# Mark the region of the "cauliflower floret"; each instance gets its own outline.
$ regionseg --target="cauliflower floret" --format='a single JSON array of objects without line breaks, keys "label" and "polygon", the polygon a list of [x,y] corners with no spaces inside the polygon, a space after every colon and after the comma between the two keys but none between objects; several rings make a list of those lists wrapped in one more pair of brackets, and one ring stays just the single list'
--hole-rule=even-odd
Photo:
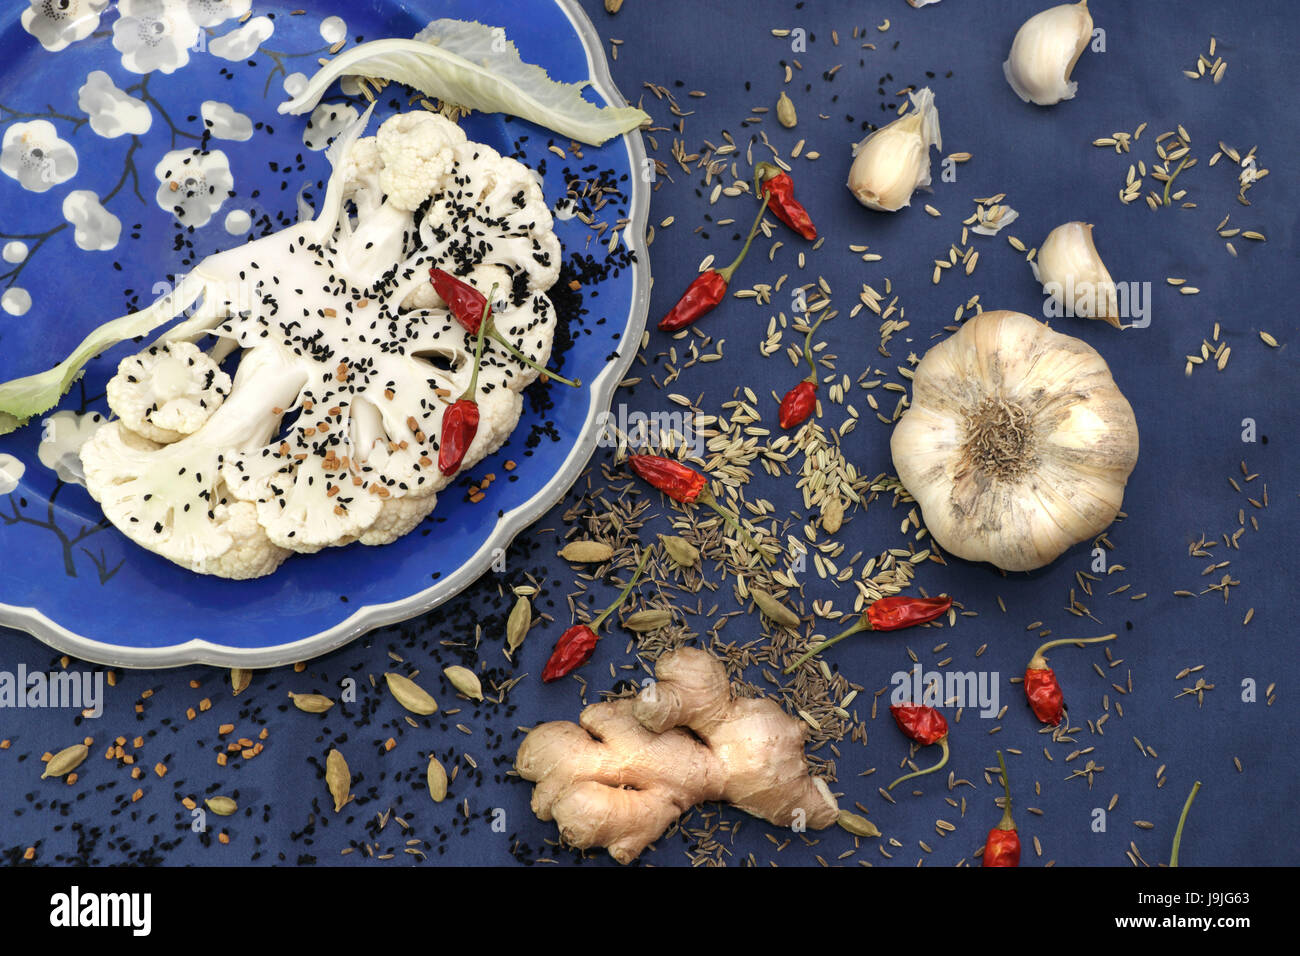
[{"label": "cauliflower floret", "polygon": [[380,182],[380,172],[384,166],[377,140],[374,136],[358,139],[347,152],[342,167],[345,184],[342,197],[354,204],[359,217],[364,217],[379,207],[383,198],[383,191]]},{"label": "cauliflower floret", "polygon": [[455,172],[457,160],[456,145],[467,143],[465,133],[457,126],[443,117],[427,111],[397,114],[381,125],[376,136],[378,150],[384,164],[379,175],[379,184],[389,203],[408,211],[414,211],[431,196],[441,192],[447,179]]},{"label": "cauliflower floret", "polygon": [[231,380],[208,355],[189,342],[162,343],[122,360],[115,375],[107,384],[107,402],[127,428],[146,438],[161,444],[170,444],[199,430],[222,403],[230,390]]}]

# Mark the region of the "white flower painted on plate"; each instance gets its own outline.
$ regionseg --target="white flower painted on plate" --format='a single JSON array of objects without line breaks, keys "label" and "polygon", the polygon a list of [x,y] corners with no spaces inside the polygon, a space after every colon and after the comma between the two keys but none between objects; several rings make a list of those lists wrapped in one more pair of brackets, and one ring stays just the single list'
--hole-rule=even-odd
[{"label": "white flower painted on plate", "polygon": [[89,118],[89,125],[96,134],[105,138],[115,138],[125,135],[144,135],[152,126],[152,112],[144,102],[130,95],[116,86],[112,78],[104,71],[96,70],[88,74],[86,82],[78,91],[78,106]]},{"label": "white flower painted on plate", "polygon": [[19,459],[7,454],[0,454],[0,495],[8,495],[16,489],[25,472],[25,466]]},{"label": "white flower painted on plate", "polygon": [[274,23],[268,17],[258,17],[250,20],[241,27],[222,37],[211,41],[208,46],[209,52],[218,57],[235,63],[250,58],[264,42],[274,34]]},{"label": "white flower painted on plate", "polygon": [[29,0],[29,7],[21,13],[22,28],[36,38],[47,51],[54,52],[61,51],[71,44],[90,36],[99,25],[101,15],[110,0]]},{"label": "white flower painted on plate", "polygon": [[29,248],[25,242],[14,240],[4,245],[1,255],[6,263],[15,264],[23,262],[27,257]]},{"label": "white flower painted on plate", "polygon": [[74,148],[67,142],[59,138],[55,126],[46,120],[36,120],[29,122],[12,124],[5,132],[0,157],[0,170],[20,183],[25,190],[41,193],[72,178],[78,170],[78,159]]},{"label": "white flower painted on plate", "polygon": [[238,18],[249,12],[252,0],[186,0],[189,14],[196,24],[201,27],[216,27],[227,20]]},{"label": "white flower painted on plate", "polygon": [[206,128],[215,139],[237,141],[246,141],[253,136],[254,129],[252,120],[248,116],[237,111],[229,104],[217,101],[207,100],[201,106],[201,115]]},{"label": "white flower painted on plate", "polygon": [[285,76],[282,84],[285,91],[290,97],[295,97],[305,89],[309,83],[308,77],[303,72],[295,72]]},{"label": "white flower painted on plate", "polygon": [[358,117],[358,111],[350,105],[343,103],[322,103],[313,112],[304,130],[303,141],[309,150],[320,151],[327,148],[331,140]]},{"label": "white flower painted on plate", "polygon": [[113,45],[122,55],[122,64],[129,71],[143,75],[158,70],[168,75],[189,63],[189,55],[199,39],[200,29],[191,17],[183,0],[120,0],[119,7],[121,16],[113,25]]},{"label": "white flower painted on plate", "polygon": [[219,150],[207,151],[190,149],[169,151],[155,167],[155,175],[160,184],[156,194],[158,206],[174,214],[181,224],[198,228],[207,224],[229,196],[233,181],[226,155]]},{"label": "white flower painted on plate", "polygon": [[31,297],[27,290],[17,287],[10,287],[0,297],[0,309],[11,315],[22,316],[30,310],[32,303]]},{"label": "white flower painted on plate", "polygon": [[42,421],[42,434],[38,449],[38,459],[45,467],[53,471],[60,480],[72,484],[85,484],[80,452],[83,445],[105,421],[104,416],[98,413],[81,414],[70,411],[60,411]]},{"label": "white flower painted on plate", "polygon": [[122,228],[121,221],[104,207],[95,193],[89,190],[74,190],[64,200],[61,208],[65,218],[74,228],[74,241],[80,249],[88,251],[106,251],[115,248],[118,244]]}]

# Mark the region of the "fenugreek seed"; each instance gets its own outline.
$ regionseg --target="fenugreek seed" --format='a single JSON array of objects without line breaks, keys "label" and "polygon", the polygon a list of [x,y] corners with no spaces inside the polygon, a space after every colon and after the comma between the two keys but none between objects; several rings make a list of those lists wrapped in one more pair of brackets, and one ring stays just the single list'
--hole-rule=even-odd
[{"label": "fenugreek seed", "polygon": [[865,817],[847,810],[841,810],[836,821],[840,827],[856,836],[865,837],[878,837],[882,834],[873,823]]},{"label": "fenugreek seed", "polygon": [[230,677],[232,689],[232,695],[237,696],[245,690],[249,685],[251,681],[251,671],[246,669],[236,668],[232,668],[230,672]]},{"label": "fenugreek seed", "polygon": [[684,568],[694,567],[699,563],[700,555],[698,550],[686,540],[678,536],[660,535],[660,539],[666,552],[677,565]]},{"label": "fenugreek seed", "polygon": [[446,798],[448,791],[448,777],[444,767],[435,756],[430,755],[426,776],[430,796],[435,803],[440,802]]},{"label": "fenugreek seed", "polygon": [[751,588],[750,593],[761,612],[778,625],[791,628],[797,628],[801,620],[796,614],[777,599],[765,591]]},{"label": "fenugreek seed", "polygon": [[782,91],[779,96],[777,103],[776,111],[778,120],[783,127],[787,129],[793,128],[797,123],[797,115],[795,106],[786,93]]},{"label": "fenugreek seed", "polygon": [[351,774],[346,760],[337,749],[331,749],[328,754],[326,765],[326,780],[328,788],[334,802],[334,812],[338,813],[350,798]]},{"label": "fenugreek seed", "polygon": [[521,646],[526,637],[531,625],[532,609],[529,599],[525,596],[520,596],[507,619],[506,632],[508,650],[512,653]]},{"label": "fenugreek seed", "polygon": [[214,813],[220,816],[229,816],[234,814],[238,808],[236,801],[228,797],[222,796],[215,796],[210,798],[205,799],[205,805]]},{"label": "fenugreek seed", "polygon": [[40,779],[65,776],[77,768],[88,756],[89,750],[87,746],[79,743],[68,747],[53,755],[46,765]]},{"label": "fenugreek seed", "polygon": [[438,706],[434,698],[413,681],[402,675],[386,671],[385,678],[390,692],[400,705],[410,712],[425,716],[431,715],[437,712]]},{"label": "fenugreek seed", "polygon": [[326,712],[334,706],[334,701],[324,696],[316,694],[296,694],[290,691],[289,695],[295,705],[300,711],[318,714]]},{"label": "fenugreek seed", "polygon": [[457,665],[453,665],[443,669],[444,675],[456,690],[467,697],[481,702],[483,698],[481,683],[477,675],[467,668]]},{"label": "fenugreek seed", "polygon": [[560,551],[559,555],[568,561],[575,563],[599,563],[607,561],[613,556],[613,550],[611,546],[603,542],[588,540],[572,541]]},{"label": "fenugreek seed", "polygon": [[632,613],[623,623],[626,628],[634,632],[643,633],[657,630],[668,625],[672,619],[672,611],[660,609],[648,609]]}]

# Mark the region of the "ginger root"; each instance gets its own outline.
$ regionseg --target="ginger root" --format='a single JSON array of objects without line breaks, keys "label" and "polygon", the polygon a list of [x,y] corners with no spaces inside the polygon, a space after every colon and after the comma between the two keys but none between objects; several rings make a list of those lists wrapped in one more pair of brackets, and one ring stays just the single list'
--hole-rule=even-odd
[{"label": "ginger root", "polygon": [[633,860],[688,808],[705,801],[723,801],[779,826],[802,825],[821,830],[837,822],[838,804],[824,781],[810,774],[804,751],[805,727],[771,699],[733,699],[723,663],[705,651],[680,647],[656,663],[656,680],[635,697],[590,705],[582,711],[578,722],[547,722],[536,727],[523,739],[515,763],[520,776],[536,784],[530,805],[541,821],[555,820],[565,842],[581,849],[603,845],[620,864]]}]

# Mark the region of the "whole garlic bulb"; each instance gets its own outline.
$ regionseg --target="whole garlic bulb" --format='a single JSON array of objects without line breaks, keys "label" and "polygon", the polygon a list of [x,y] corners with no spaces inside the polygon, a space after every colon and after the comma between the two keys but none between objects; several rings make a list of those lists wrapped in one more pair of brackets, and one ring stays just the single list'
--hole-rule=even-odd
[{"label": "whole garlic bulb", "polygon": [[1056,301],[1066,315],[1103,320],[1117,328],[1121,327],[1116,286],[1098,253],[1093,238],[1091,224],[1076,221],[1063,224],[1052,230],[1039,248],[1036,259],[1031,261],[1031,266],[1044,291]]},{"label": "whole garlic bulb", "polygon": [[932,145],[942,150],[938,116],[933,94],[928,87],[910,94],[913,111],[870,134],[854,147],[854,160],[850,170],[847,186],[860,203],[874,210],[894,212],[908,205],[915,189],[931,184],[929,150]]},{"label": "whole garlic bulb", "polygon": [[958,332],[929,350],[915,369],[912,405],[899,421],[890,440],[894,467],[903,485],[920,505],[927,529],[940,546],[961,559],[990,562],[1007,571],[1026,571],[1046,565],[1076,543],[1091,539],[1108,527],[1121,507],[1124,487],[1138,457],[1138,434],[1133,411],[1113,381],[1104,359],[1085,342],[1056,332],[1026,314],[990,310],[965,323]]},{"label": "whole garlic bulb", "polygon": [[1004,76],[1022,101],[1047,106],[1075,97],[1078,83],[1068,79],[1076,63],[1091,37],[1094,22],[1085,0],[1072,4],[1063,4],[1046,9],[1027,20],[1019,29],[1014,39],[1008,59],[1003,64]]}]

